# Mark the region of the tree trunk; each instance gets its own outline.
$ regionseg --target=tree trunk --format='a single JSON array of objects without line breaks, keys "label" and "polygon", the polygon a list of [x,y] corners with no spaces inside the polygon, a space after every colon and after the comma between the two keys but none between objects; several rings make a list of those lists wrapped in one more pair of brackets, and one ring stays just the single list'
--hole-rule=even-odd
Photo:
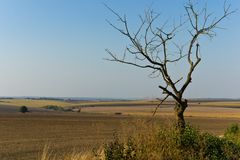
[{"label": "tree trunk", "polygon": [[183,101],[180,103],[177,102],[174,109],[175,113],[176,122],[177,124],[177,128],[181,131],[179,132],[183,132],[185,128],[184,112],[188,105],[188,103],[186,99],[185,101]]}]

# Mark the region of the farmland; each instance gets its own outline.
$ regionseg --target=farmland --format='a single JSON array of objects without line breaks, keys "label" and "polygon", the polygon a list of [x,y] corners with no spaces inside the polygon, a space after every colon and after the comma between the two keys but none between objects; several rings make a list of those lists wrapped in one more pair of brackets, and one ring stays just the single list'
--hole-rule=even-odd
[{"label": "farmland", "polygon": [[[159,108],[155,117],[151,117],[156,105],[156,101],[112,101],[105,102],[101,101],[89,101],[69,102],[54,100],[5,99],[0,99],[0,154],[1,160],[14,159],[35,159],[39,157],[43,149],[46,144],[50,145],[54,150],[62,154],[70,150],[76,150],[83,151],[98,147],[110,140],[115,131],[123,132],[137,121],[146,121],[150,123],[155,122],[160,125],[169,124],[173,119],[172,106],[173,102],[168,102]],[[232,123],[240,123],[240,102],[236,101],[230,101],[196,102],[192,101],[186,112],[186,121],[198,127],[203,131],[207,131],[218,135],[222,135],[227,127]],[[81,107],[81,112],[73,112],[55,111],[41,108],[48,105],[54,105],[67,108],[76,107]],[[31,112],[23,114],[18,111],[19,107],[25,104]]]}]

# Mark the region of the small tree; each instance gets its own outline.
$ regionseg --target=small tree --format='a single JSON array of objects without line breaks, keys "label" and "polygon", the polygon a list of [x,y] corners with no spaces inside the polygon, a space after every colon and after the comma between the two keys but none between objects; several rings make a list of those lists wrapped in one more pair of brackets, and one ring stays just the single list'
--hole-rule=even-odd
[{"label": "small tree", "polygon": [[[122,24],[122,27],[118,27],[109,21],[107,21],[112,27],[118,31],[128,39],[130,44],[126,48],[122,58],[120,58],[107,48],[106,50],[112,58],[107,60],[126,64],[145,69],[151,69],[151,76],[156,77],[160,77],[161,79],[159,86],[165,96],[161,99],[159,104],[154,112],[155,115],[157,109],[167,98],[172,97],[176,103],[174,110],[176,116],[177,126],[181,129],[185,128],[184,112],[188,106],[188,101],[183,96],[186,89],[192,81],[192,74],[201,60],[200,55],[200,38],[206,36],[211,38],[215,36],[215,31],[218,27],[219,23],[235,11],[230,10],[230,6],[224,3],[223,14],[219,17],[213,17],[212,13],[208,13],[206,6],[199,10],[196,7],[190,0],[185,6],[186,15],[183,21],[181,18],[178,24],[174,23],[171,27],[166,27],[166,23],[162,23],[162,25],[156,24],[156,22],[160,15],[151,10],[146,11],[145,15],[140,17],[140,25],[136,29],[134,33],[130,31],[128,22],[126,16],[121,16],[113,10],[107,6],[106,7],[116,16],[118,21]],[[174,77],[175,75],[171,74],[169,65],[180,62],[185,64],[184,75],[178,78]],[[179,40],[179,39],[183,40],[183,37],[189,40],[183,45],[175,42]],[[182,36],[180,38],[176,35]]]},{"label": "small tree", "polygon": [[20,112],[24,113],[29,112],[27,107],[25,106],[21,106],[19,110]]}]

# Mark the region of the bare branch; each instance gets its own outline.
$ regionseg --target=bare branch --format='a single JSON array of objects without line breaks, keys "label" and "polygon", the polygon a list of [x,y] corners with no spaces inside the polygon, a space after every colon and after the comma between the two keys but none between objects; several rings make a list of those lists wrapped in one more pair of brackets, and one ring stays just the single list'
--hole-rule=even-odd
[{"label": "bare branch", "polygon": [[175,83],[174,81],[174,85],[175,85],[180,82],[183,78],[182,76],[180,79],[178,79]]},{"label": "bare branch", "polygon": [[159,88],[163,90],[163,93],[167,94],[172,97],[178,102],[180,103],[181,100],[175,95],[170,91],[166,88],[168,87],[164,87],[160,85],[159,84]]},{"label": "bare branch", "polygon": [[168,93],[162,100],[158,99],[160,102],[156,107],[154,111],[152,116],[154,116],[156,113],[158,109],[169,96]]},{"label": "bare branch", "polygon": [[118,62],[131,65],[141,68],[149,68],[157,70],[161,70],[161,68],[159,68],[149,65],[140,65],[135,63],[129,62],[124,59],[120,59],[115,56],[112,52],[107,49],[106,48],[106,52],[113,58],[111,59],[105,59],[105,60]]}]

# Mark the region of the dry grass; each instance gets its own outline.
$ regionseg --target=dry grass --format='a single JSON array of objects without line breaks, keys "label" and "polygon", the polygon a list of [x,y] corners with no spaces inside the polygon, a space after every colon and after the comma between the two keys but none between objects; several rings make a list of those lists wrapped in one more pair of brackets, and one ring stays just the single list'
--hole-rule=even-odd
[{"label": "dry grass", "polygon": [[[185,131],[181,134],[176,130],[176,126],[170,122],[168,126],[159,126],[158,124],[145,122],[143,123],[137,123],[133,126],[138,126],[133,131],[128,134],[125,140],[120,139],[117,137],[105,147],[105,156],[109,159],[120,159],[143,160],[147,159],[152,160],[166,160],[170,159],[172,160],[187,159],[185,160],[196,159],[202,160],[209,159],[240,159],[240,145],[236,141],[232,141],[232,139],[222,138],[207,133],[201,132],[199,130],[187,125]],[[240,138],[236,136],[237,140]]]},{"label": "dry grass", "polygon": [[[103,160],[104,158],[103,148],[102,150],[101,148],[95,153],[90,150],[91,151],[79,151],[81,152],[74,150],[70,151],[65,153],[61,155],[59,155],[53,151],[51,149],[50,145],[45,145],[42,152],[39,156],[38,160]],[[95,155],[96,154],[98,155]]]},{"label": "dry grass", "polygon": [[[116,131],[118,132],[113,132],[113,135],[110,135],[111,139],[114,139],[114,134],[118,133],[117,134],[118,138],[120,138],[120,141],[125,142],[127,142],[130,135],[135,138],[137,144],[141,145],[147,141],[148,142],[147,144],[152,146],[156,145],[155,137],[157,132],[159,128],[159,125],[154,121],[149,122],[148,120],[144,119],[134,119],[136,120],[131,120],[121,124],[119,127],[120,130]],[[103,160],[105,159],[104,150],[104,143],[98,147],[95,151],[87,150],[83,151],[79,151],[72,149],[71,151],[65,152],[62,154],[55,152],[51,149],[51,145],[45,145],[42,152],[39,157],[39,160]]]}]

